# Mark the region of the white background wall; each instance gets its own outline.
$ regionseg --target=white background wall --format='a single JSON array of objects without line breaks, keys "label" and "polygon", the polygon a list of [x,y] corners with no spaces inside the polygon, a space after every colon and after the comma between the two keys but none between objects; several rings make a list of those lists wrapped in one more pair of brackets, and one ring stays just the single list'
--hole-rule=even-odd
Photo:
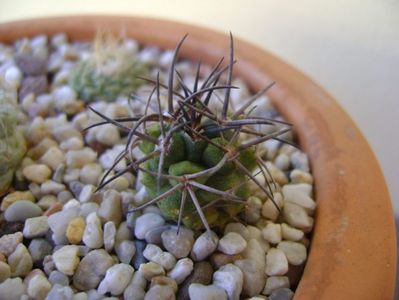
[{"label": "white background wall", "polygon": [[171,19],[196,24],[227,32],[231,30],[235,36],[248,40],[278,55],[310,76],[333,95],[356,122],[370,143],[378,158],[385,174],[396,210],[399,214],[399,110],[399,0],[327,0],[323,1],[311,0],[290,1],[252,0],[182,0],[154,1],[120,0],[42,0],[0,0],[0,22],[32,17],[82,13],[132,14]]}]

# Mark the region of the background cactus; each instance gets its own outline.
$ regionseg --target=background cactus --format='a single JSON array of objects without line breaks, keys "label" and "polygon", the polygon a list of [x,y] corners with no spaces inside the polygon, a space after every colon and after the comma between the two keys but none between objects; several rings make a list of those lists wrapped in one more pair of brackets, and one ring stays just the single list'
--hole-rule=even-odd
[{"label": "background cactus", "polygon": [[16,95],[12,88],[8,87],[4,81],[0,79],[0,196],[6,192],[12,182],[14,174],[26,150],[26,143],[22,132],[18,127],[18,113]]},{"label": "background cactus", "polygon": [[129,49],[124,45],[123,40],[119,40],[110,34],[99,33],[94,42],[93,49],[88,59],[81,61],[74,69],[71,74],[69,82],[80,98],[86,102],[90,102],[96,100],[113,101],[120,95],[127,95],[134,90],[140,85],[141,81],[137,76],[145,76],[148,72],[148,67],[137,60],[135,52]]},{"label": "background cactus", "polygon": [[[261,117],[251,117],[252,105],[258,97],[266,92],[274,84],[270,85],[250,99],[234,112],[229,110],[230,90],[236,88],[231,85],[234,60],[233,40],[231,36],[230,58],[227,66],[222,67],[222,59],[199,85],[200,63],[198,67],[193,87],[189,88],[183,81],[175,67],[179,50],[185,38],[177,46],[169,69],[168,82],[164,84],[159,82],[159,76],[154,80],[148,80],[154,84],[154,89],[147,99],[147,107],[151,107],[152,98],[157,100],[153,114],[147,111],[144,115],[114,120],[92,109],[106,121],[89,126],[91,127],[111,123],[128,133],[126,147],[114,164],[124,157],[131,158],[127,168],[118,172],[110,178],[106,175],[99,188],[126,172],[133,171],[140,173],[141,181],[146,188],[151,200],[133,210],[139,210],[156,203],[165,217],[180,224],[184,223],[187,227],[198,229],[204,227],[208,230],[212,227],[222,226],[245,207],[245,201],[249,194],[248,183],[251,181],[273,201],[272,186],[263,186],[253,173],[256,168],[264,173],[268,170],[260,157],[256,146],[266,140],[276,138],[291,129],[289,124]],[[216,90],[224,91],[222,107],[220,111],[209,109],[211,101],[218,101],[214,94]],[[167,97],[167,107],[164,111],[161,106],[161,89],[166,89]],[[138,159],[134,159],[132,152],[137,146],[144,155]],[[175,74],[179,81],[180,91],[173,90]],[[227,84],[218,84],[223,76]],[[133,124],[130,128],[124,124]],[[266,125],[268,130],[262,130]]]}]

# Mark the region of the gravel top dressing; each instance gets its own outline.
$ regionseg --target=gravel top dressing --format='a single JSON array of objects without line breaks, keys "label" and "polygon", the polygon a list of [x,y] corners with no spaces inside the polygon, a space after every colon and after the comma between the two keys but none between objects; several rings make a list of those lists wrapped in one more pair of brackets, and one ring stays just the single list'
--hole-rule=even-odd
[{"label": "gravel top dressing", "polygon": [[274,108],[265,93],[273,84],[265,82],[265,90],[255,95],[244,82],[232,74],[234,61],[233,40],[227,58],[214,67],[178,58],[178,47],[184,47],[183,39],[175,51],[142,46],[132,39],[119,39],[107,33],[99,33],[93,43],[70,42],[64,33],[48,37],[44,35],[16,41],[14,45],[0,45],[0,299],[202,299],[292,299],[306,263],[316,204],[313,199],[313,180],[307,155],[296,147],[291,128]]}]

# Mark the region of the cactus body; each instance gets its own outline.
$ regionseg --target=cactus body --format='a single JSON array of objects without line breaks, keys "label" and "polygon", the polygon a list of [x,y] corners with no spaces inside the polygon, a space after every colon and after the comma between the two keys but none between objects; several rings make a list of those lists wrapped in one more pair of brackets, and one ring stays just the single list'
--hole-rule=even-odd
[{"label": "cactus body", "polygon": [[72,87],[81,99],[87,102],[98,100],[109,101],[114,101],[118,96],[122,95],[127,96],[139,86],[142,80],[136,77],[141,76],[145,76],[148,72],[147,66],[139,62],[136,58],[134,53],[127,49],[115,38],[109,35],[99,35],[96,40],[94,49],[89,58],[79,63],[72,71],[69,82]]}]

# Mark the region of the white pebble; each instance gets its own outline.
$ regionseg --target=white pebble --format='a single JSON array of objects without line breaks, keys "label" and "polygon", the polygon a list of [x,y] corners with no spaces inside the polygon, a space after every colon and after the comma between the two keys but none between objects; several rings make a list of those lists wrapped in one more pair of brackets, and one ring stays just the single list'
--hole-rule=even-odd
[{"label": "white pebble", "polygon": [[307,215],[307,214],[306,210],[302,207],[298,205],[288,202],[284,205],[283,211],[284,217],[288,224],[296,228],[298,228],[302,230],[308,231],[312,228],[313,224],[313,219]]},{"label": "white pebble", "polygon": [[101,282],[98,288],[98,291],[100,294],[104,294],[108,292],[115,296],[121,295],[125,289],[128,285],[133,275],[134,271],[133,267],[127,264],[120,263],[122,264],[117,264],[112,266],[111,268],[107,270],[105,277]]},{"label": "white pebble", "polygon": [[192,259],[195,261],[201,261],[205,259],[210,255],[217,249],[219,240],[218,236],[212,230],[211,233],[205,232],[200,235],[195,241],[192,248],[191,255]]},{"label": "white pebble", "polygon": [[293,169],[290,174],[290,178],[292,183],[302,183],[313,184],[313,177],[310,173],[302,171],[303,170]]},{"label": "white pebble", "polygon": [[16,66],[12,66],[8,68],[7,69],[4,76],[7,83],[11,85],[12,87],[17,88],[20,86],[22,79],[22,73],[18,67]]},{"label": "white pebble", "polygon": [[96,190],[95,186],[88,184],[83,187],[79,195],[79,200],[81,203],[85,203],[90,201],[92,198],[95,190]]},{"label": "white pebble", "polygon": [[48,293],[51,289],[51,284],[48,280],[44,275],[39,274],[35,276],[34,276],[29,280],[28,285],[27,292],[29,296],[33,299],[37,299],[38,300],[43,299],[46,297]]},{"label": "white pebble", "polygon": [[235,232],[228,232],[224,237],[220,239],[218,247],[218,250],[226,254],[231,255],[237,254],[241,252],[246,248],[247,244],[247,243],[243,237],[239,234]]},{"label": "white pebble", "polygon": [[48,217],[46,216],[41,216],[39,217],[29,218],[25,220],[25,222],[23,232],[24,237],[30,239],[41,236],[45,235],[49,229],[48,221]]},{"label": "white pebble", "polygon": [[99,179],[103,171],[102,167],[98,164],[96,163],[92,163],[84,166],[80,171],[80,181],[85,184],[97,185]]},{"label": "white pebble", "polygon": [[267,199],[264,203],[262,207],[262,216],[273,221],[276,221],[280,213],[276,206],[276,205],[281,209],[283,206],[283,199],[281,194],[279,193],[275,193],[273,194],[274,200],[274,204],[271,199]]},{"label": "white pebble", "polygon": [[304,236],[304,232],[295,228],[292,227],[284,223],[282,223],[281,226],[282,236],[284,240],[294,241],[298,241],[302,239]]},{"label": "white pebble", "polygon": [[175,266],[176,262],[176,260],[174,256],[168,252],[164,252],[161,248],[153,244],[147,244],[147,245],[143,252],[143,256],[150,261],[154,262],[160,265],[166,270],[170,270]]},{"label": "white pebble", "polygon": [[288,261],[283,251],[279,249],[273,248],[272,248],[267,252],[266,259],[266,273],[268,276],[283,275],[288,272]]},{"label": "white pebble", "polygon": [[[90,148],[87,147],[80,150],[71,150],[66,153],[66,165],[70,168],[80,168],[89,163],[91,163],[95,161],[97,157],[97,153]],[[79,172],[78,175],[79,177]]]},{"label": "white pebble", "polygon": [[307,212],[307,213],[311,215],[314,211],[316,207],[316,205],[315,201],[299,188],[295,185],[285,185],[282,191],[284,196],[284,200],[287,202],[293,203],[298,205],[304,208]]},{"label": "white pebble", "polygon": [[101,248],[103,245],[103,231],[101,227],[101,222],[96,212],[92,212],[94,213],[89,214],[86,219],[86,226],[83,235],[82,239],[85,245],[86,245],[91,248]]},{"label": "white pebble", "polygon": [[139,268],[139,272],[145,277],[147,281],[151,281],[152,278],[159,275],[165,275],[165,271],[162,267],[162,266],[156,263],[152,262],[148,262],[148,263],[141,264]]},{"label": "white pebble", "polygon": [[168,273],[168,276],[176,281],[177,284],[181,284],[191,273],[193,270],[194,265],[192,260],[188,258],[185,258],[178,260],[176,264],[172,270]]},{"label": "white pebble", "polygon": [[43,183],[40,185],[41,193],[45,195],[49,194],[53,194],[55,195],[59,193],[60,192],[65,190],[65,185],[54,181],[52,180],[48,180]]},{"label": "white pebble", "polygon": [[285,254],[289,263],[296,266],[300,265],[306,261],[307,255],[306,248],[303,244],[295,242],[289,241],[284,241],[280,243],[279,243],[277,247],[278,249],[282,250]]},{"label": "white pebble", "polygon": [[60,149],[62,149],[64,151],[75,150],[79,150],[83,148],[84,147],[84,143],[82,139],[78,137],[74,136],[76,137],[70,137],[69,139],[65,140],[60,143]]},{"label": "white pebble", "polygon": [[289,282],[289,278],[285,276],[271,276],[266,279],[266,283],[264,289],[262,293],[265,295],[269,295],[275,290],[281,288],[289,288],[290,286]]},{"label": "white pebble", "polygon": [[239,267],[232,264],[228,264],[223,266],[213,274],[213,283],[214,285],[223,289],[226,291],[229,300],[239,300],[243,285],[243,274]]},{"label": "white pebble", "polygon": [[118,242],[115,246],[115,251],[120,261],[123,263],[129,264],[134,256],[136,252],[136,248],[134,242],[130,240],[124,240],[120,242]]},{"label": "white pebble", "polygon": [[116,229],[115,223],[111,221],[109,221],[104,224],[104,238],[103,236],[104,243],[104,247],[106,251],[110,252],[113,248],[115,243]]},{"label": "white pebble", "polygon": [[68,245],[60,248],[60,249],[53,253],[52,257],[55,264],[58,270],[66,275],[73,275],[75,270],[76,269],[78,265],[80,260],[79,261],[78,255],[79,247],[75,245]]},{"label": "white pebble", "polygon": [[143,239],[145,238],[145,234],[151,229],[157,227],[159,227],[165,224],[165,220],[159,215],[154,213],[147,213],[137,218],[134,230],[135,236],[139,239]]},{"label": "white pebble", "polygon": [[294,167],[294,168],[307,172],[309,172],[310,168],[309,167],[309,162],[308,158],[306,154],[300,151],[295,151],[291,156],[291,162]]},{"label": "white pebble", "polygon": [[96,140],[101,143],[105,145],[110,146],[117,144],[120,139],[120,135],[119,131],[116,126],[115,126],[111,124],[107,124],[103,126],[102,125],[101,130],[97,131],[96,136]]},{"label": "white pebble", "polygon": [[276,224],[271,222],[267,224],[265,228],[262,229],[262,234],[264,239],[270,243],[273,244],[277,244],[282,241],[281,228],[280,224]]},{"label": "white pebble", "polygon": [[65,161],[65,156],[63,152],[58,147],[54,146],[54,147],[49,148],[43,155],[40,159],[41,162],[47,165],[52,168],[53,171],[61,164]]},{"label": "white pebble", "polygon": [[227,295],[224,289],[221,288],[214,285],[208,285],[208,286],[197,283],[192,283],[189,287],[189,296],[191,300],[223,300],[227,300]]}]

